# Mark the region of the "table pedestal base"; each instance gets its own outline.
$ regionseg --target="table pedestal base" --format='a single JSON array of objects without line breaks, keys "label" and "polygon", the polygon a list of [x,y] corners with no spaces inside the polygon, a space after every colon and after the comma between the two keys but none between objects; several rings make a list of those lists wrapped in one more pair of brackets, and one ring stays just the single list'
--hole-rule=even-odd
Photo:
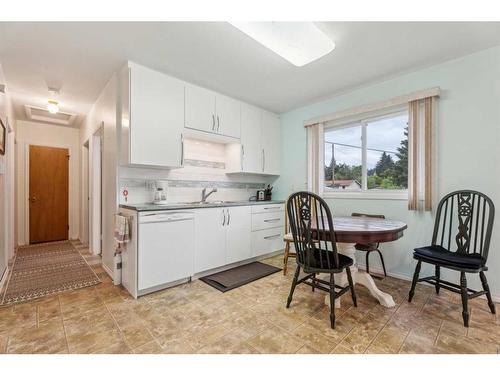
[{"label": "table pedestal base", "polygon": [[[351,271],[354,285],[360,284],[366,287],[369,291],[379,302],[383,306],[389,308],[395,306],[395,303],[391,295],[380,290],[376,285],[372,277],[367,273],[363,271],[359,271],[356,263],[355,252],[356,250],[353,244],[338,243],[337,245],[340,253],[350,257],[354,260],[354,264],[351,267]],[[335,281],[337,285],[345,286],[348,285],[347,276],[345,272],[340,274],[340,278]],[[335,307],[340,308],[340,299],[336,299]],[[325,298],[325,304],[330,305],[329,297],[328,294]],[[351,294],[348,291],[347,294]]]}]

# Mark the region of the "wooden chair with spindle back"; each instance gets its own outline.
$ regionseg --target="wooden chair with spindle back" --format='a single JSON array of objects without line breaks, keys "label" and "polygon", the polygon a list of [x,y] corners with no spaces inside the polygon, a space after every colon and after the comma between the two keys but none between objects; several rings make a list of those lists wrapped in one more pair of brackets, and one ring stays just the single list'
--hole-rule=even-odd
[{"label": "wooden chair with spindle back", "polygon": [[[369,255],[373,252],[378,252],[381,262],[385,278],[387,275],[385,265],[382,253],[379,249],[379,243],[356,243],[355,246],[356,250],[366,252],[366,271],[368,274],[370,273],[369,268]],[[385,219],[384,215],[371,214],[359,213],[352,213],[351,216],[354,217],[361,217],[372,218]]]},{"label": "wooden chair with spindle back", "polygon": [[[313,293],[316,288],[328,292],[330,296],[330,320],[331,328],[335,328],[335,299],[350,290],[354,305],[357,306],[355,291],[350,269],[353,264],[353,259],[337,252],[332,214],[324,199],[313,193],[307,192],[298,192],[291,195],[287,202],[287,214],[294,242],[297,266],[286,306],[288,309],[292,301],[294,290],[298,284],[302,283],[312,286]],[[348,286],[340,286],[335,284],[335,274],[346,271],[348,282]],[[330,274],[329,282],[315,276],[322,273]],[[301,269],[307,275],[299,279]]]},{"label": "wooden chair with spindle back", "polygon": [[[417,262],[408,299],[411,303],[417,282],[426,282],[434,286],[438,295],[441,287],[461,295],[463,309],[462,314],[464,326],[469,327],[469,319],[468,300],[486,294],[489,308],[493,315],[496,311],[485,274],[488,269],[486,265],[489,249],[495,213],[495,208],[491,199],[483,193],[471,190],[461,190],[447,194],[440,202],[437,209],[431,245],[414,249],[414,258]],[[440,267],[442,267],[460,272],[460,286],[441,279],[440,274]],[[467,287],[466,273],[478,273],[482,284],[483,291],[476,291]],[[419,274],[422,262],[431,264],[435,266],[435,275],[419,278]]]}]

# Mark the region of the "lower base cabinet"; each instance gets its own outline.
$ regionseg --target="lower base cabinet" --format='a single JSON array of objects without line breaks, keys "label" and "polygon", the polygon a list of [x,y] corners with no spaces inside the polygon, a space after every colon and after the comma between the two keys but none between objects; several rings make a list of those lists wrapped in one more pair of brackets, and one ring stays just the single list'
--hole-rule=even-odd
[{"label": "lower base cabinet", "polygon": [[226,216],[226,208],[205,208],[196,210],[195,215],[195,259],[194,272],[197,273],[222,266],[226,264],[226,228],[225,224]]},{"label": "lower base cabinet", "polygon": [[282,228],[272,228],[252,232],[252,247],[254,256],[259,256],[277,251],[283,249],[284,245],[283,240],[283,232],[284,232]]}]

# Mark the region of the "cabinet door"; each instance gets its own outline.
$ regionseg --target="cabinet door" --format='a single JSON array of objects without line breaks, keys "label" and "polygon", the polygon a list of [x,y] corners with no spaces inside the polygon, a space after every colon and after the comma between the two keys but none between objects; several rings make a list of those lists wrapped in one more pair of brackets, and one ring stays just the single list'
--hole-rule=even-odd
[{"label": "cabinet door", "polygon": [[195,235],[196,239],[195,256],[195,273],[212,269],[224,265],[226,261],[226,236],[225,217],[223,208],[207,208],[197,210],[195,214]]},{"label": "cabinet door", "polygon": [[263,173],[261,137],[263,136],[261,132],[262,112],[260,109],[246,104],[242,104],[241,109],[241,132],[242,154],[242,171],[252,173]]},{"label": "cabinet door", "polygon": [[241,132],[241,106],[239,101],[222,95],[216,95],[216,132],[223,135],[238,138],[240,138]]},{"label": "cabinet door", "polygon": [[269,174],[278,175],[280,174],[281,152],[281,131],[279,118],[274,114],[263,110],[262,119],[263,149],[263,165],[264,173]]},{"label": "cabinet door", "polygon": [[251,206],[243,206],[241,207],[236,207],[226,208],[227,215],[226,232],[226,263],[228,264],[248,259],[252,257],[251,236]]},{"label": "cabinet door", "polygon": [[186,85],[185,90],[185,127],[208,132],[215,132],[217,127],[215,111],[216,96],[214,92],[192,85]]},{"label": "cabinet door", "polygon": [[184,82],[138,65],[132,65],[130,75],[130,163],[133,164],[163,167],[180,167],[182,158],[182,142],[181,137],[184,121]]}]

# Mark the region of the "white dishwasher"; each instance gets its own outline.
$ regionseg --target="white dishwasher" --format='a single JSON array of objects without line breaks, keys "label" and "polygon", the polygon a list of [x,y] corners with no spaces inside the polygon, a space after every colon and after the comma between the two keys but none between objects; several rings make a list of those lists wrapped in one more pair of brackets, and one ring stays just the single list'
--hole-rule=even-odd
[{"label": "white dishwasher", "polygon": [[163,285],[191,277],[193,273],[195,242],[195,235],[194,212],[186,211],[160,211],[156,212],[144,212],[139,214],[138,221],[139,230],[138,237],[138,292],[148,289],[157,288]]}]

